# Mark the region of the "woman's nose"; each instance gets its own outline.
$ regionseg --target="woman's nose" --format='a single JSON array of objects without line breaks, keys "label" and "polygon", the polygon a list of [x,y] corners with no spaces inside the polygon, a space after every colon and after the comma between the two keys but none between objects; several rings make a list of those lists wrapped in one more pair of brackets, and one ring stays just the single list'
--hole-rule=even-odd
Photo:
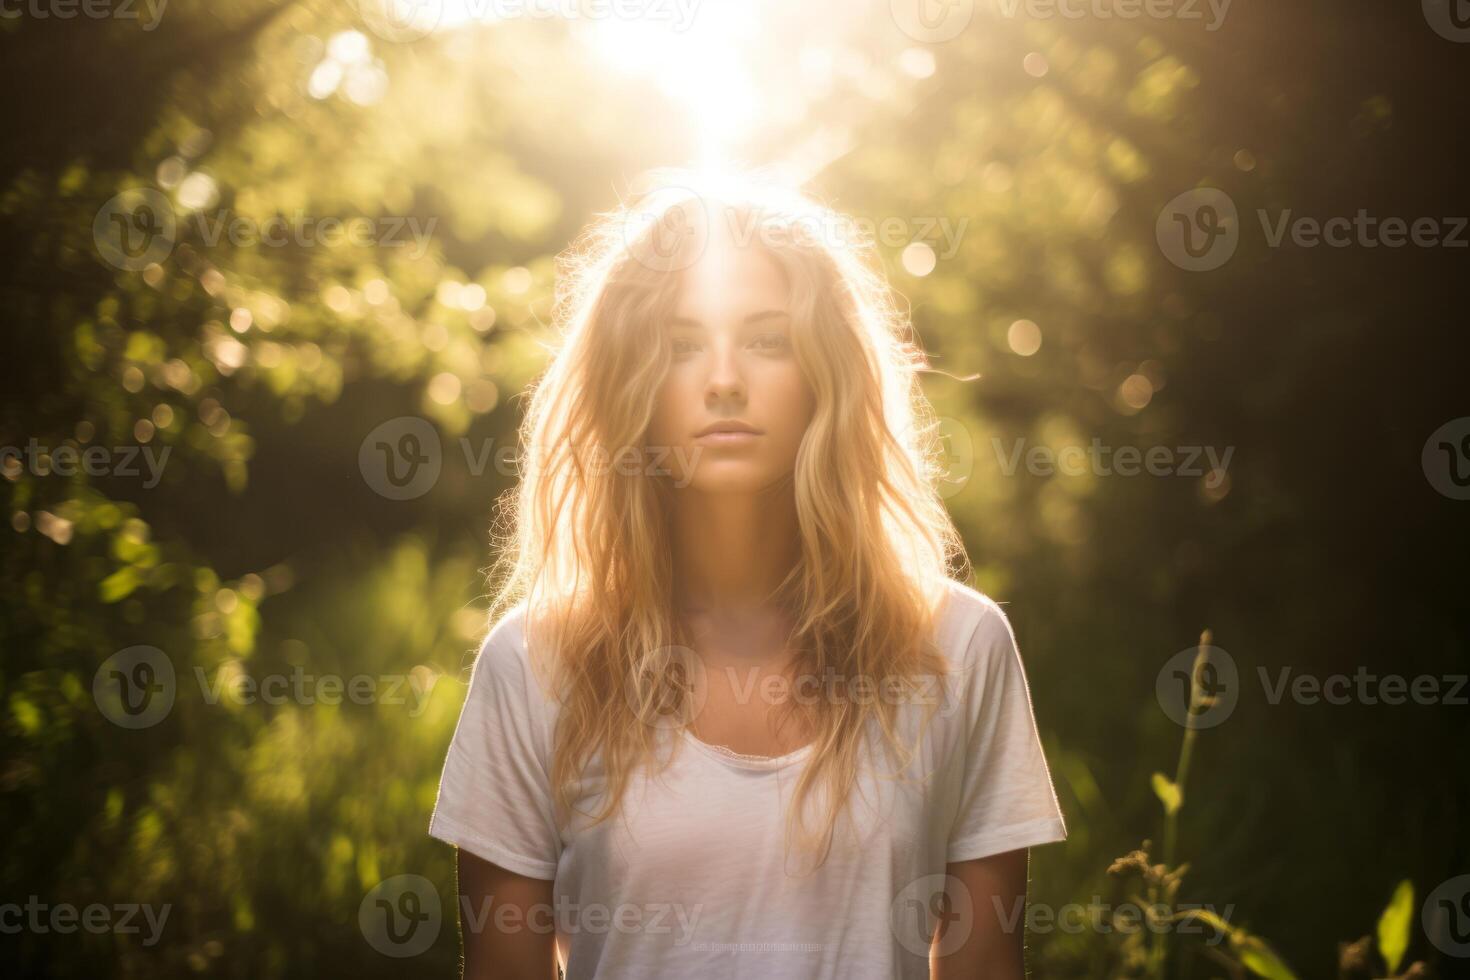
[{"label": "woman's nose", "polygon": [[717,344],[713,346],[712,364],[706,386],[708,397],[725,398],[742,396],[744,392],[744,382],[736,352],[731,345]]}]

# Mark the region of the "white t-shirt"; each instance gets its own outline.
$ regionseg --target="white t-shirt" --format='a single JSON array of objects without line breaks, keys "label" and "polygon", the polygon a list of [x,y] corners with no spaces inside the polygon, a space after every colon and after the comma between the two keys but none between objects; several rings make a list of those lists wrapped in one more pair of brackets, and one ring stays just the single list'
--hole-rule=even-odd
[{"label": "white t-shirt", "polygon": [[[779,980],[926,978],[934,893],[942,886],[946,864],[1065,839],[1066,830],[1037,733],[1025,675],[1009,622],[996,602],[955,581],[935,628],[937,644],[955,672],[932,692],[940,705],[903,781],[864,774],[823,866],[804,875],[800,847],[785,848],[786,803],[812,745],[780,757],[736,756],[679,730],[666,741],[681,740],[673,764],[655,780],[636,772],[617,816],[591,829],[580,814],[560,833],[554,822],[549,777],[556,705],[530,670],[524,635],[524,605],[512,610],[491,630],[473,667],[467,697],[444,767],[429,834],[521,875],[552,880],[558,948],[569,980],[668,978]],[[579,810],[596,812],[605,783],[597,756],[583,775]],[[899,724],[912,745],[922,707],[904,703]],[[529,923],[500,919],[503,928],[551,928],[551,911]],[[465,915],[496,929],[493,896],[489,907]],[[984,907],[968,914],[1012,917],[1016,910]],[[811,828],[823,810],[813,803]]]}]

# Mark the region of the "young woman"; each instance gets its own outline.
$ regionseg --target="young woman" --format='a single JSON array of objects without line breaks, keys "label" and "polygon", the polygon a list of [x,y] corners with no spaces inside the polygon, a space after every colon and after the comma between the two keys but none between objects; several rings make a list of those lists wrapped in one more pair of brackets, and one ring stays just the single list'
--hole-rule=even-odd
[{"label": "young woman", "polygon": [[666,171],[642,197],[598,222],[563,258],[557,308],[560,344],[530,398],[522,433],[527,465],[501,525],[502,584],[445,765],[429,833],[457,845],[466,977],[509,978],[594,978],[1021,978],[1028,847],[1066,838],[1011,630],[999,606],[951,575],[969,573],[962,545],[937,491],[942,447],[916,375],[925,364],[870,249],[836,214],[796,190],[754,175],[717,180]]}]

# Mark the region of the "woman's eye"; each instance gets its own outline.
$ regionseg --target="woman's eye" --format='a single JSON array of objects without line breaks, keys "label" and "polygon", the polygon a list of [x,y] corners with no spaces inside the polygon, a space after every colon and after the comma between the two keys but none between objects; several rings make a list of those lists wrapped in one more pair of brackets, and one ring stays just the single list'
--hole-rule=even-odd
[{"label": "woman's eye", "polygon": [[[779,350],[786,346],[788,340],[783,334],[773,333],[760,336],[751,341],[751,346],[764,350]],[[680,338],[676,338],[671,341],[671,350],[674,355],[686,354],[698,349],[698,343]]]}]

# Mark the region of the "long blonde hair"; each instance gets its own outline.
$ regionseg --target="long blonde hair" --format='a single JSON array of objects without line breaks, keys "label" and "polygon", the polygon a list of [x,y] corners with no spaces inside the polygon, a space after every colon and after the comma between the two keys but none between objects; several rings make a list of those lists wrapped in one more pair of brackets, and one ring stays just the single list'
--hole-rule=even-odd
[{"label": "long blonde hair", "polygon": [[[667,657],[685,638],[671,608],[673,573],[667,474],[639,459],[670,353],[663,326],[673,314],[680,276],[705,244],[716,212],[759,234],[756,242],[784,268],[791,290],[793,352],[815,396],[815,412],[798,450],[792,482],[800,530],[800,559],[776,594],[793,616],[797,672],[818,677],[907,679],[947,672],[930,638],[950,578],[970,574],[962,542],[935,486],[943,471],[939,426],[916,377],[928,364],[888,285],[872,243],[842,216],[790,185],[756,170],[733,176],[660,169],[635,198],[595,220],[559,259],[554,322],[558,336],[549,367],[531,387],[520,434],[525,465],[519,483],[502,498],[491,538],[499,553],[492,623],[518,602],[526,604],[528,648],[545,658],[559,708],[551,776],[559,817],[570,812],[582,771],[600,750],[608,791],[594,824],[615,815],[634,770],[655,757],[660,728],[644,722],[686,709],[690,694]],[[809,699],[786,707],[815,738],[790,806],[788,829],[825,858],[838,817],[854,786],[867,732],[875,722],[898,759],[912,758],[898,735],[896,698]],[[805,834],[804,805],[820,787],[829,803],[818,834]]]}]

